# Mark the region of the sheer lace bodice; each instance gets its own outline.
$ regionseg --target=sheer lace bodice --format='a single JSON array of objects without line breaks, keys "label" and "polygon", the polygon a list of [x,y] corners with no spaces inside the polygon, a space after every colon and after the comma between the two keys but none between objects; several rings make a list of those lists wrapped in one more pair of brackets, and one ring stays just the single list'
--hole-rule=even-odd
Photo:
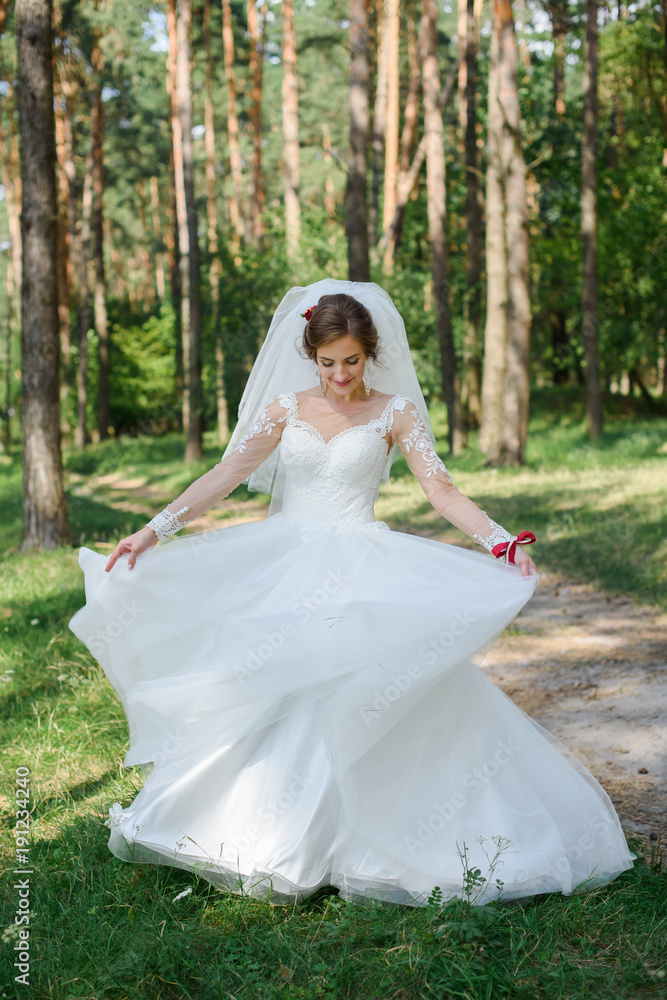
[{"label": "sheer lace bodice", "polygon": [[[496,543],[515,539],[455,487],[446,467],[433,448],[432,441],[414,403],[403,394],[380,398],[344,413],[319,408],[320,401],[292,392],[278,395],[259,416],[239,445],[211,470],[197,480],[149,523],[161,540],[193,520],[236,488],[278,445],[281,449],[281,456],[286,472],[286,489],[282,512],[272,515],[296,524],[306,536],[324,531],[389,530],[385,522],[375,520],[374,507],[386,459],[392,444],[397,444],[435,510],[490,551]],[[317,426],[304,418],[303,409],[317,421]]]}]

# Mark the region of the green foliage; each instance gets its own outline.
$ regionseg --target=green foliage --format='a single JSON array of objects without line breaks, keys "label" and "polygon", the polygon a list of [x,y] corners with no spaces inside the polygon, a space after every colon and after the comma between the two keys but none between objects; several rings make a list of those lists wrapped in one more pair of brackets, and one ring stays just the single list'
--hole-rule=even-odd
[{"label": "green foliage", "polygon": [[[344,203],[349,117],[348,5],[342,0],[296,0],[295,9],[299,103],[301,246],[297,260],[286,260],[283,212],[281,19],[279,5],[268,6],[263,64],[262,153],[267,202],[264,248],[233,247],[228,205],[233,193],[226,128],[228,100],[222,53],[220,1],[211,3],[212,93],[217,162],[215,195],[222,276],[217,309],[210,287],[211,256],[206,238],[204,113],[205,55],[201,9],[193,17],[193,149],[202,264],[203,366],[206,428],[216,424],[216,341],[224,346],[227,407],[232,423],[248,373],[276,306],[291,284],[304,285],[323,276],[348,277]],[[57,41],[57,57],[71,88],[75,218],[79,220],[95,78],[90,65],[94,32],[99,32],[103,58],[99,81],[103,87],[106,255],[112,362],[112,419],[117,435],[147,424],[173,429],[176,406],[173,316],[167,303],[155,306],[155,267],[166,264],[170,222],[169,121],[165,57],[167,45],[165,3],[124,6],[69,0],[61,4],[62,39]],[[624,9],[621,21],[605,13],[600,29],[598,174],[599,184],[600,363],[608,386],[634,368],[651,387],[665,343],[665,225],[667,210],[662,124],[666,102],[663,29],[657,4]],[[554,109],[552,31],[542,7],[531,3],[516,17],[520,54],[519,84],[524,152],[528,164],[533,331],[531,366],[534,385],[583,383],[580,214],[583,38],[584,21],[582,7],[570,4],[565,67],[565,115],[559,116]],[[432,298],[424,169],[414,198],[409,199],[392,276],[383,275],[378,257],[372,260],[373,279],[386,286],[404,315],[418,373],[430,402],[442,399],[442,377]],[[456,353],[462,361],[466,314],[466,180],[456,91],[445,111],[450,302]],[[231,5],[236,57],[237,108],[246,188],[252,153],[251,110],[252,104],[246,3],[236,0]],[[14,12],[0,41],[0,110],[4,135],[16,128]],[[481,170],[484,174],[489,35],[487,11],[482,18],[478,80]],[[439,9],[439,63],[443,80],[456,55],[457,11],[450,5]],[[72,378],[63,407],[67,423],[74,426],[79,302],[71,302]],[[89,333],[89,426],[96,425],[97,337]],[[407,82],[407,45],[401,32],[401,107]],[[327,182],[336,200],[335,217],[329,220],[324,205]],[[6,202],[0,201],[0,243],[7,246]],[[10,404],[17,405],[18,385],[10,378]],[[157,185],[158,209],[151,206],[151,177]],[[331,138],[331,156],[325,155],[325,133]],[[371,35],[378,28],[371,10]]]},{"label": "green foliage", "polygon": [[163,304],[159,315],[149,317],[143,324],[124,327],[117,323],[113,325],[111,334],[112,352],[110,362],[110,396],[112,403],[111,418],[117,433],[146,433],[153,430],[168,429],[174,427],[178,401],[175,394],[174,369],[174,321],[173,310],[169,304]]}]

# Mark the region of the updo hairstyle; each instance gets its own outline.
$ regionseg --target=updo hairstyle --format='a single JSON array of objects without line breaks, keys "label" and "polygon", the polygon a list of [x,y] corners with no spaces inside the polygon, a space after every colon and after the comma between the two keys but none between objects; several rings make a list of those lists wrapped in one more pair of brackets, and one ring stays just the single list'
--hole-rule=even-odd
[{"label": "updo hairstyle", "polygon": [[378,333],[369,310],[360,302],[352,296],[342,293],[324,295],[320,298],[310,319],[306,323],[303,334],[301,355],[317,363],[317,351],[326,345],[349,334],[353,338],[358,340],[367,356],[376,364],[380,349]]}]

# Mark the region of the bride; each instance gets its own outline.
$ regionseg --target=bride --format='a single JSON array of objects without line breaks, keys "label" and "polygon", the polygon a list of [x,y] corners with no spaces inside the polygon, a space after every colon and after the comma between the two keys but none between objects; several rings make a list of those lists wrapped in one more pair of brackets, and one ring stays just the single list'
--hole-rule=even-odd
[{"label": "bride", "polygon": [[[536,539],[528,530],[514,536],[458,491],[438,454],[427,408],[416,376],[402,319],[387,294],[375,284],[326,280],[290,291],[278,307],[243,394],[238,421],[221,461],[137,532],[119,542],[109,559],[83,546],[79,552],[87,600],[68,625],[98,660],[121,700],[128,720],[130,744],[123,763],[143,766],[147,780],[132,803],[110,807],[110,851],[123,860],[166,864],[195,871],[220,887],[281,902],[303,899],[324,886],[336,886],[343,898],[423,905],[436,886],[445,898],[465,895],[477,903],[554,891],[567,893],[608,882],[633,864],[613,803],[596,780],[560,742],[518,708],[478,669],[485,652],[531,597],[540,576],[524,547]],[[380,483],[387,480],[398,449],[435,510],[494,556],[397,531],[373,516]],[[164,541],[242,484],[272,496],[267,519]]]}]

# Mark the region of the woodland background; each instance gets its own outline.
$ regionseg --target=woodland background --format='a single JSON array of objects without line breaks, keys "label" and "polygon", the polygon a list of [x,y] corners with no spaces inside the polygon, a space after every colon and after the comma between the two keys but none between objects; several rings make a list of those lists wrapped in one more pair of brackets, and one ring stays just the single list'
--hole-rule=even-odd
[{"label": "woodland background", "polygon": [[[329,276],[377,281],[389,290],[404,317],[417,369],[429,403],[446,403],[448,446],[456,454],[473,441],[494,465],[524,463],[531,390],[545,386],[580,387],[586,396],[587,434],[597,437],[611,399],[639,397],[648,414],[664,414],[667,396],[665,307],[667,122],[665,4],[576,3],[565,0],[459,0],[459,6],[430,0],[287,0],[283,3],[179,0],[152,4],[89,0],[0,2],[0,195],[0,346],[2,449],[11,456],[23,436],[25,547],[55,544],[68,533],[59,451],[122,435],[184,433],[186,463],[201,459],[203,432],[227,442],[245,382],[274,310],[287,288]],[[54,140],[26,114],[25,126],[53,156],[56,229],[47,231],[34,279],[43,312],[32,313],[28,288],[21,321],[21,216],[49,186],[26,152],[21,162],[20,72],[17,63],[17,18],[38,18],[43,46],[50,45]]]}]

